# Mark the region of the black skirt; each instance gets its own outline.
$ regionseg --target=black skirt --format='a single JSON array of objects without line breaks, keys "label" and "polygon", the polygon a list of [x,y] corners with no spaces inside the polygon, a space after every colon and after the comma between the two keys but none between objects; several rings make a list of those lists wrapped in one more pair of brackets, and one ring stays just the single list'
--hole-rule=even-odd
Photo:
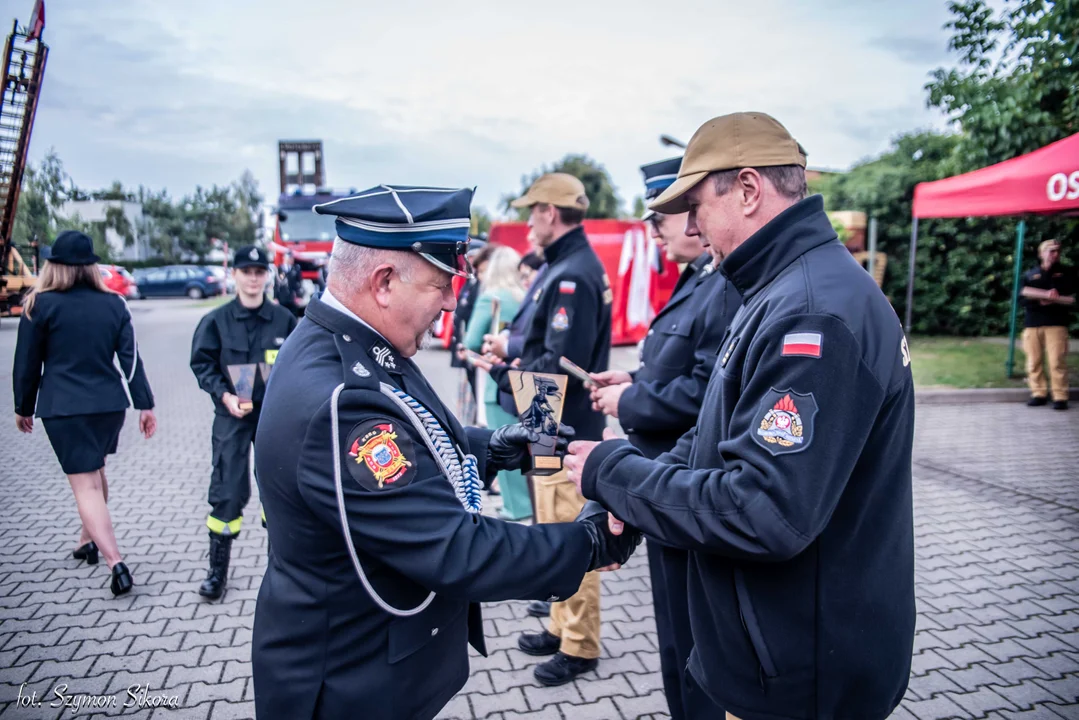
[{"label": "black skirt", "polygon": [[105,464],[105,456],[116,452],[120,433],[124,423],[126,412],[114,412],[47,418],[40,419],[65,474],[89,473],[101,469]]}]

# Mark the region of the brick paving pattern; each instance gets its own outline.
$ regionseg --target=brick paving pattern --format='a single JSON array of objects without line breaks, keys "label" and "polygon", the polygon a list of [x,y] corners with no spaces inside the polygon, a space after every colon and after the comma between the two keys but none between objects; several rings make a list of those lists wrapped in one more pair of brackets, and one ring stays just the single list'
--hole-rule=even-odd
[{"label": "brick paving pattern", "polygon": [[[265,535],[259,526],[257,489],[245,515],[245,530],[234,546],[229,592],[222,602],[210,604],[195,594],[206,564],[205,493],[210,467],[211,406],[186,366],[191,333],[204,308],[185,301],[133,302],[142,351],[158,402],[160,430],[150,442],[138,437],[135,413],[129,413],[118,454],[109,460],[110,503],[119,541],[137,586],[131,595],[113,599],[104,562],[93,568],[69,558],[80,528],[71,493],[38,421],[33,436],[20,436],[10,417],[0,420],[0,718],[114,717],[212,720],[253,717],[253,690],[250,674],[251,621],[265,562]],[[1079,407],[1067,413],[1009,405],[919,406],[915,474],[918,623],[910,691],[893,718],[927,720],[950,718],[1079,718]],[[598,670],[561,689],[540,688],[530,673],[537,661],[515,650],[517,634],[542,628],[520,602],[493,603],[484,610],[490,657],[473,656],[471,679],[439,717],[520,720],[666,718],[647,569],[643,551],[624,569],[603,579],[603,653]],[[456,381],[444,353],[428,352],[419,359],[445,398],[456,398]],[[117,706],[106,711],[55,707],[55,688],[66,694],[113,695]],[[0,388],[9,393],[16,321],[4,319],[0,325]],[[16,707],[19,694],[36,693],[40,707]],[[615,364],[632,364],[632,350],[617,349]],[[153,706],[174,699],[175,709]]]}]

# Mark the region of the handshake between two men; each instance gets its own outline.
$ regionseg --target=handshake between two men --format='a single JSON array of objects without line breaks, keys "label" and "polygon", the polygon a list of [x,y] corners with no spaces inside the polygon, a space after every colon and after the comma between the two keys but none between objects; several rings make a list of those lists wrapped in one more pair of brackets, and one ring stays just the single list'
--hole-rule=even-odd
[{"label": "handshake between two men", "polygon": [[[642,539],[641,533],[631,528],[627,532],[623,524],[597,502],[588,500],[575,520],[586,526],[592,538],[592,556],[588,570],[606,571],[619,569],[630,558]],[[492,434],[488,443],[487,462],[491,470],[526,468],[529,460],[529,444],[540,440],[538,433],[520,423],[499,427]],[[581,474],[589,453],[599,443],[582,441],[572,442],[575,432],[573,428],[564,424],[559,427],[554,454],[563,458],[569,479],[574,482],[579,493],[581,488]],[[608,428],[604,433],[604,439],[615,439],[614,433]]]}]

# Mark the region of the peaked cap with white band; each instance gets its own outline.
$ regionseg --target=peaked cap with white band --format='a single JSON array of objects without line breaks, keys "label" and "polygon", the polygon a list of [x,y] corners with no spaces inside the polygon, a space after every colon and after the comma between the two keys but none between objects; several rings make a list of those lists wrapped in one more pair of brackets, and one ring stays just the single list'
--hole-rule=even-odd
[{"label": "peaked cap with white band", "polygon": [[473,273],[465,257],[469,249],[470,205],[474,190],[430,187],[380,185],[355,195],[316,205],[311,209],[319,214],[336,216],[336,233],[341,240],[366,247],[415,252],[444,271],[467,278]]}]

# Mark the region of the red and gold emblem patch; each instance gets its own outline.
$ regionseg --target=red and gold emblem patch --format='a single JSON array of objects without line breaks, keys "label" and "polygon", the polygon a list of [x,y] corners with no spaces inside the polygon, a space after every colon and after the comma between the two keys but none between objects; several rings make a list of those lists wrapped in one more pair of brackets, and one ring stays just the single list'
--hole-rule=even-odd
[{"label": "red and gold emblem patch", "polygon": [[413,466],[407,455],[412,449],[407,437],[399,438],[391,421],[381,419],[364,423],[355,428],[349,436],[347,453],[350,459],[348,465],[351,474],[364,485],[374,489],[381,489],[394,483],[407,484],[401,480],[409,473]]},{"label": "red and gold emblem patch", "polygon": [[755,429],[754,438],[774,455],[786,452],[797,452],[808,446],[812,438],[813,421],[817,411],[817,403],[812,394],[802,394],[791,391],[782,392],[773,388],[767,394],[762,405],[762,414],[758,425]]}]

